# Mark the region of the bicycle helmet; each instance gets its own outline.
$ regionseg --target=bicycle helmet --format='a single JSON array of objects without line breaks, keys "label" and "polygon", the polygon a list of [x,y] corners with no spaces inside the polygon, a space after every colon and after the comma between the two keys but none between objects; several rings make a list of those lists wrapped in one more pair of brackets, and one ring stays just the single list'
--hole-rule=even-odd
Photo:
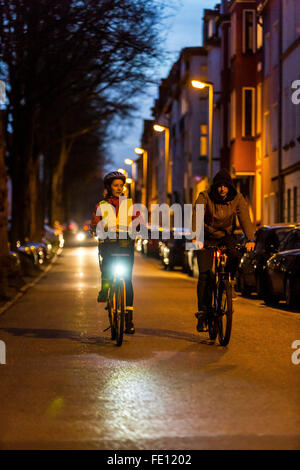
[{"label": "bicycle helmet", "polygon": [[108,190],[110,187],[111,182],[115,179],[121,179],[125,185],[126,180],[126,176],[122,173],[118,171],[114,171],[109,173],[104,177],[104,185]]}]

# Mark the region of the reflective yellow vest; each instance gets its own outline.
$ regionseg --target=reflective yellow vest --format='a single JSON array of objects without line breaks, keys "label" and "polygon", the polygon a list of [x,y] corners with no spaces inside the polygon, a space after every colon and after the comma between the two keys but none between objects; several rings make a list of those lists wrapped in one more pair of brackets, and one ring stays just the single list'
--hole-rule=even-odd
[{"label": "reflective yellow vest", "polygon": [[102,217],[102,221],[99,222],[105,231],[110,231],[118,233],[121,232],[128,232],[128,229],[133,219],[132,214],[132,209],[133,203],[132,199],[122,196],[120,201],[118,213],[116,216],[116,210],[114,206],[105,200],[100,201],[99,205],[97,209],[96,215]]}]

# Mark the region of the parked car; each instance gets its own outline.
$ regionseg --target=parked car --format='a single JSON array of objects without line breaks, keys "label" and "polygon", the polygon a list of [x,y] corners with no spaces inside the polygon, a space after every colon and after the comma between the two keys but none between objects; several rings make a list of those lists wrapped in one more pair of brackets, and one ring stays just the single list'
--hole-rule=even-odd
[{"label": "parked car", "polygon": [[159,247],[161,260],[164,267],[171,270],[175,267],[181,267],[186,273],[188,269],[187,258],[185,254],[186,240],[183,229],[181,234],[182,238],[178,238],[178,239],[174,237],[174,230],[170,230],[170,239],[166,240],[162,240]]},{"label": "parked car", "polygon": [[147,256],[150,256],[159,258],[160,256],[160,250],[162,238],[162,231],[158,229],[156,232],[156,236],[157,237],[153,238],[153,232],[151,232],[151,228],[149,228],[148,231],[148,238],[142,238],[140,243],[139,245],[141,249],[141,252]]},{"label": "parked car", "polygon": [[292,307],[296,305],[296,302],[300,295],[300,227],[297,227],[289,232],[285,239],[281,243],[279,247],[279,252],[274,254],[267,262],[265,267],[266,291],[266,302],[273,303],[279,300],[285,300],[288,307]]},{"label": "parked car", "polygon": [[295,225],[280,224],[282,225],[267,226],[263,226],[258,229],[255,234],[255,248],[253,252],[245,252],[242,257],[238,268],[236,289],[242,293],[242,295],[247,295],[254,291],[256,291],[259,296],[263,296],[265,289],[265,274],[264,269],[268,260],[278,249],[280,244],[294,227],[295,229]]},{"label": "parked car", "polygon": [[26,276],[32,277],[36,276],[39,270],[38,255],[38,254],[34,246],[26,245],[22,245],[18,243],[17,246],[17,251],[16,251],[20,260],[23,275]]}]

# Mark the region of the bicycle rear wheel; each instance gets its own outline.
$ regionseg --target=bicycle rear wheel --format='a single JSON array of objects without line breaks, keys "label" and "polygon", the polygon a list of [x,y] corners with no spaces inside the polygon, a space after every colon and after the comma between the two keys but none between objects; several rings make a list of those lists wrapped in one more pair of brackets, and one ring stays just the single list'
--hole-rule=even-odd
[{"label": "bicycle rear wheel", "polygon": [[122,282],[122,284],[120,283],[117,287],[115,293],[116,299],[116,303],[115,301],[116,306],[114,322],[116,334],[116,340],[117,346],[121,346],[122,345],[124,329],[125,315],[125,302],[124,287]]},{"label": "bicycle rear wheel", "polygon": [[231,334],[232,324],[232,311],[233,313],[232,304],[232,287],[229,281],[221,281],[219,285],[217,297],[217,323],[218,335],[219,341],[222,346],[226,346],[229,342]]}]

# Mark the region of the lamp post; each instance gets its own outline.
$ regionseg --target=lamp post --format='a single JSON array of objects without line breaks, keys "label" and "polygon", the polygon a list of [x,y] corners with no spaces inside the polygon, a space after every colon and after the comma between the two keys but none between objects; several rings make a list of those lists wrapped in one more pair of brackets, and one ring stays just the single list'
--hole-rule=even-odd
[{"label": "lamp post", "polygon": [[212,140],[213,118],[213,83],[209,82],[200,81],[196,80],[192,80],[191,83],[194,88],[199,89],[203,89],[206,87],[210,88],[209,89],[209,116],[208,123],[209,145],[209,180],[210,184],[212,182],[213,172],[213,161],[212,144]]},{"label": "lamp post", "polygon": [[125,164],[131,166],[131,178],[127,178],[126,181],[126,183],[130,184],[130,195],[134,200],[135,196],[135,184],[136,174],[135,176],[136,168],[136,164],[132,159],[126,158],[124,161]]},{"label": "lamp post", "polygon": [[148,157],[148,153],[145,149],[138,147],[135,148],[135,153],[143,156],[143,175],[142,194],[142,204],[147,205],[147,173]]},{"label": "lamp post", "polygon": [[153,128],[156,132],[160,133],[164,132],[165,134],[165,192],[166,190],[165,197],[165,201],[167,204],[168,200],[168,194],[172,194],[172,176],[171,167],[172,163],[170,159],[170,141],[169,128],[158,124],[153,124]]}]

